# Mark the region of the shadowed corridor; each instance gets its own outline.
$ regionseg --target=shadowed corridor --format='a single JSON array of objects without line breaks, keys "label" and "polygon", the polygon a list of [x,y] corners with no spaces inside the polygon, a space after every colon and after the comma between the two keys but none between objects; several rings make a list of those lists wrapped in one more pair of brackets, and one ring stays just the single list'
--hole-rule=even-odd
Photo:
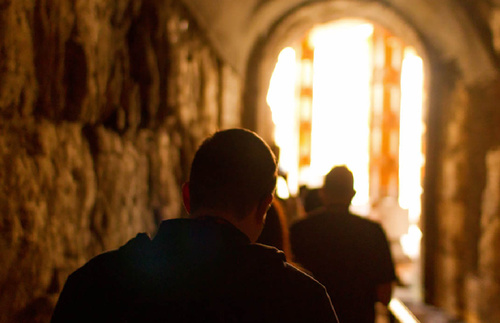
[{"label": "shadowed corridor", "polygon": [[[181,184],[187,179],[191,160],[200,142],[215,130],[236,127],[251,128],[280,152],[281,166],[287,175],[289,196],[296,199],[301,185],[317,186],[326,169],[337,163],[352,163],[359,200],[358,211],[379,218],[394,235],[394,252],[402,282],[411,286],[397,288],[396,296],[423,321],[439,322],[440,318],[466,322],[500,322],[500,257],[497,251],[500,241],[500,92],[498,53],[500,49],[500,2],[492,0],[401,1],[319,0],[264,1],[260,0],[196,0],[34,1],[4,1],[0,6],[0,204],[2,211],[0,246],[2,261],[0,268],[0,322],[47,322],[68,275],[95,255],[118,247],[140,232],[155,233],[161,220],[186,216],[181,203]],[[355,73],[364,63],[349,64],[337,47],[341,38],[313,47],[306,36],[316,27],[342,23],[349,19],[373,26],[357,30],[372,50],[365,53],[370,66]],[[268,99],[278,61],[287,47],[295,52],[295,72],[286,66],[284,81],[299,80],[287,85],[292,96]],[[329,143],[314,139],[340,136],[332,131],[348,124],[344,131],[362,134],[350,147],[363,147],[349,160],[335,160],[354,151],[339,144],[327,155]],[[421,60],[421,73],[403,77],[405,50]],[[351,34],[343,46],[351,58],[364,52],[353,43]],[[349,83],[362,83],[367,92],[334,91]],[[289,202],[289,217],[300,217],[300,209]],[[342,112],[332,107],[357,102]],[[315,71],[311,62],[328,64]],[[284,110],[272,108],[276,105],[295,105]],[[329,72],[346,67],[348,74]],[[313,81],[322,74],[326,82]],[[322,109],[318,96],[326,99]],[[327,101],[347,97],[345,102]],[[416,237],[417,244],[406,243]],[[395,211],[384,219],[387,210]],[[325,86],[314,90],[313,84]],[[404,83],[417,80],[418,85]]]}]

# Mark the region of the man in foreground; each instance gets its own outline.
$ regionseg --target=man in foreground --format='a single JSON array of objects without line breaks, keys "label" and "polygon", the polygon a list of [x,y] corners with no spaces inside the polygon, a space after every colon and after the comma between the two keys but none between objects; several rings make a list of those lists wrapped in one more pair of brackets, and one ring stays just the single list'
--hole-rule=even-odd
[{"label": "man in foreground", "polygon": [[255,133],[241,129],[233,129],[219,132],[206,140],[197,151],[191,168],[190,179],[183,187],[183,199],[190,218],[163,221],[156,236],[151,241],[146,234],[140,234],[118,250],[99,255],[69,276],[55,309],[52,322],[152,322],[338,322],[324,286],[288,264],[281,251],[253,243],[261,233],[267,210],[272,202],[276,181],[276,164],[274,156],[267,145]]},{"label": "man in foreground", "polygon": [[387,306],[391,298],[393,281],[395,281],[395,272],[390,250],[385,234],[381,226],[377,223],[350,213],[348,209],[355,194],[353,187],[353,175],[344,165],[333,168],[325,177],[324,186],[321,191],[324,207],[311,212],[305,219],[294,224],[291,229],[291,241],[294,260],[312,273],[314,277],[326,287],[338,315],[339,320],[344,323],[373,323],[375,319],[375,303],[380,302]]}]

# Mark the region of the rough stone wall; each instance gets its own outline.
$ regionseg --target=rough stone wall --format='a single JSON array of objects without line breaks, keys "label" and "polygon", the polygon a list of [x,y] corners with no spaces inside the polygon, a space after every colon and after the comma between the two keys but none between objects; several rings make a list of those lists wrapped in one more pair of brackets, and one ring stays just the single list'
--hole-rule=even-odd
[{"label": "rough stone wall", "polygon": [[481,318],[483,322],[500,322],[500,311],[497,305],[500,304],[500,256],[498,251],[500,247],[500,145],[499,148],[490,151],[487,156],[488,178],[483,197],[483,205],[481,223],[481,235],[479,243],[479,276],[477,284],[478,288],[477,317]]},{"label": "rough stone wall", "polygon": [[[431,124],[435,137],[430,138],[428,143],[435,147],[432,168],[437,179],[432,181],[435,187],[428,187],[424,194],[426,199],[433,201],[426,205],[433,213],[423,219],[431,224],[424,227],[428,242],[424,251],[430,255],[425,260],[426,279],[431,283],[425,287],[431,289],[429,301],[453,315],[471,323],[494,322],[500,321],[499,294],[500,255],[497,251],[500,246],[500,231],[497,224],[500,218],[498,203],[500,199],[498,168],[498,148],[500,144],[500,110],[497,105],[500,100],[500,81],[486,78],[473,84],[467,83],[453,61],[443,62],[441,57],[431,56],[435,68],[431,71],[433,80],[431,92],[439,97],[439,102],[433,102],[432,107],[440,110],[440,119]],[[470,12],[476,13],[475,19],[482,32],[483,42],[490,43],[493,52],[493,45],[498,43],[498,24],[494,22],[490,31],[487,22],[489,11],[479,7]],[[485,3],[468,2],[471,7],[485,5]]]},{"label": "rough stone wall", "polygon": [[466,86],[458,73],[449,72],[453,80],[443,96],[443,136],[441,145],[440,176],[438,192],[436,236],[434,274],[435,303],[454,316],[466,319],[467,322],[496,322],[500,315],[500,309],[492,304],[498,304],[499,281],[496,273],[500,271],[500,256],[497,251],[500,234],[496,224],[500,218],[497,204],[500,197],[498,189],[498,148],[500,140],[498,127],[500,116],[497,106],[500,95],[498,81],[474,86]]},{"label": "rough stone wall", "polygon": [[[481,202],[480,234],[478,244],[478,274],[471,285],[477,293],[471,293],[470,298],[476,300],[476,311],[473,319],[478,318],[477,322],[500,322],[500,274],[500,156],[500,110],[499,106],[500,98],[500,80],[496,79],[481,94],[476,96],[488,112],[485,116],[483,124],[486,128],[487,135],[484,140],[489,142],[489,147],[485,157],[486,171],[486,183]],[[494,8],[490,9],[492,37],[496,52],[500,54],[500,1],[494,1]]]},{"label": "rough stone wall", "polygon": [[464,202],[464,197],[466,189],[466,180],[467,172],[466,153],[462,143],[465,142],[463,127],[466,123],[465,111],[467,104],[467,95],[463,85],[455,83],[451,90],[450,95],[443,105],[445,109],[444,118],[448,124],[443,133],[447,146],[442,155],[441,185],[442,189],[438,192],[440,198],[437,212],[438,216],[437,229],[438,243],[436,247],[438,256],[436,264],[438,268],[435,279],[437,283],[436,294],[438,305],[457,315],[463,307],[461,303],[463,298],[463,258],[458,256],[464,251],[464,241],[463,236],[466,213]]},{"label": "rough stone wall", "polygon": [[[190,162],[197,146],[205,136],[220,127],[238,125],[239,77],[218,58],[190,15],[178,1],[130,0],[115,1],[93,0],[10,0],[0,2],[0,207],[2,214],[0,225],[0,322],[47,322],[59,293],[69,273],[101,251],[116,248],[143,230],[153,235],[161,219],[182,216],[179,187],[187,176]],[[231,118],[222,120],[221,109]]]}]

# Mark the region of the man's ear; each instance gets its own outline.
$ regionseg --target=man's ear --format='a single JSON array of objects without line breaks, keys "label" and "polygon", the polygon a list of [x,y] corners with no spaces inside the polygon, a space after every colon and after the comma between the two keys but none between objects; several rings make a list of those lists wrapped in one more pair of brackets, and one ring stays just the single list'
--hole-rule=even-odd
[{"label": "man's ear", "polygon": [[185,182],[182,186],[182,194],[184,206],[188,214],[189,213],[191,212],[190,199],[189,182]]},{"label": "man's ear", "polygon": [[263,222],[265,218],[265,216],[270,207],[273,200],[273,194],[267,194],[261,201],[258,206],[256,214],[258,223],[259,222]]}]

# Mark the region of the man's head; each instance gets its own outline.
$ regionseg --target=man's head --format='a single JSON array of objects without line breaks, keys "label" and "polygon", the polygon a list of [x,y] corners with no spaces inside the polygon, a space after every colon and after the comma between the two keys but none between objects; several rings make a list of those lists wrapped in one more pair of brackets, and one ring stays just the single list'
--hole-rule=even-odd
[{"label": "man's head", "polygon": [[346,166],[342,165],[343,166],[336,166],[331,169],[329,173],[325,176],[323,190],[323,198],[326,205],[330,205],[334,204],[339,205],[350,205],[352,199],[356,193],[353,187],[353,174]]},{"label": "man's head", "polygon": [[217,132],[202,143],[195,155],[191,168],[189,183],[189,196],[188,207],[191,214],[203,212],[210,212],[230,214],[238,220],[242,220],[258,208],[259,204],[267,200],[271,203],[276,183],[277,170],[275,157],[267,144],[257,135],[249,130],[241,129],[231,129]]}]

